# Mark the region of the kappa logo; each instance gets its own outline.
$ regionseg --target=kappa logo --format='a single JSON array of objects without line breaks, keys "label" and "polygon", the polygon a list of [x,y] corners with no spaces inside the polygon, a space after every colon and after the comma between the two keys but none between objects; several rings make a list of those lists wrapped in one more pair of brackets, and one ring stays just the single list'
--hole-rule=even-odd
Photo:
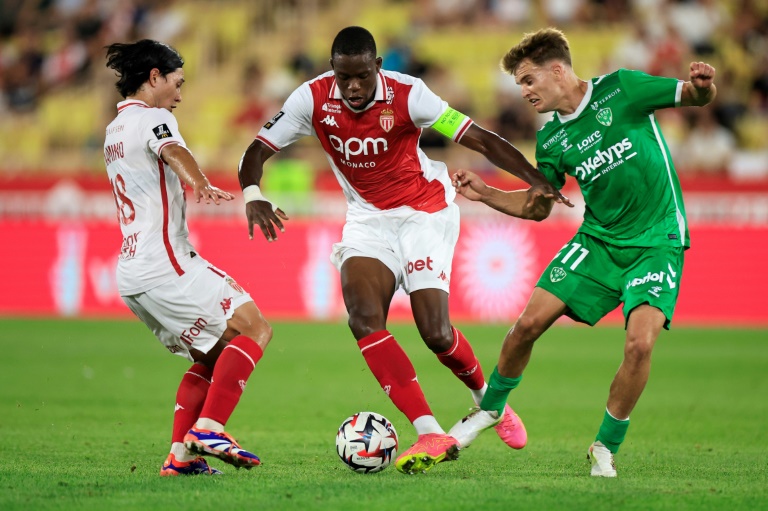
[{"label": "kappa logo", "polygon": [[246,387],[246,381],[241,379],[242,380],[238,380],[238,384],[240,387],[242,392],[243,391],[244,391]]},{"label": "kappa logo", "polygon": [[551,282],[555,283],[561,281],[566,278],[567,274],[563,268],[559,267],[554,267],[550,273],[550,278]]},{"label": "kappa logo", "polygon": [[390,394],[391,389],[391,385],[385,385],[383,388],[383,390],[388,397]]},{"label": "kappa logo", "polygon": [[231,298],[225,298],[220,304],[223,310],[223,313],[226,314],[227,312],[231,307]]},{"label": "kappa logo", "polygon": [[177,403],[175,404],[174,413],[180,410],[184,410],[185,408],[181,405]]},{"label": "kappa logo", "polygon": [[386,103],[391,105],[393,102],[395,94],[393,89],[391,86],[387,86]]},{"label": "kappa logo", "polygon": [[320,121],[320,123],[326,124],[326,125],[334,127],[339,127],[336,121],[335,117],[331,116],[332,115],[327,115],[325,118]]},{"label": "kappa logo", "polygon": [[477,363],[475,366],[474,366],[469,370],[464,372],[460,372],[456,373],[458,377],[459,376],[466,377],[466,376],[470,376],[475,373],[478,367]]}]

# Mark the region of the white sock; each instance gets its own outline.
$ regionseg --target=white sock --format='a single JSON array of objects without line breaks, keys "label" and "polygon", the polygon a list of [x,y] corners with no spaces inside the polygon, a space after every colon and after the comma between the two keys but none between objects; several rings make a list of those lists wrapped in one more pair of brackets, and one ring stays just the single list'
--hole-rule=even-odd
[{"label": "white sock", "polygon": [[487,388],[488,388],[488,384],[484,383],[483,387],[480,389],[475,389],[477,390],[470,389],[473,399],[476,405],[479,406],[485,393]]},{"label": "white sock", "polygon": [[413,425],[416,430],[418,435],[433,433],[445,434],[444,431],[436,420],[434,416],[428,415],[419,417],[413,421]]},{"label": "white sock", "polygon": [[196,427],[199,429],[204,429],[216,432],[224,432],[224,425],[214,420],[206,418],[199,418],[196,423]]},{"label": "white sock", "polygon": [[182,442],[173,442],[171,448],[170,453],[173,454],[177,461],[182,462],[187,462],[192,460],[198,457],[187,450]]}]

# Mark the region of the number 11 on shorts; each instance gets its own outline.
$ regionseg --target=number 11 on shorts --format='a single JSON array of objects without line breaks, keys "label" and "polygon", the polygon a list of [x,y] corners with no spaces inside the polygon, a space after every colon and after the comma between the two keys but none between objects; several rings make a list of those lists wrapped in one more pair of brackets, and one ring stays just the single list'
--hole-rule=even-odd
[{"label": "number 11 on shorts", "polygon": [[589,253],[589,250],[583,248],[581,244],[575,242],[566,244],[555,256],[554,259],[557,259],[570,245],[570,249],[560,261],[564,265],[576,254],[578,253],[578,255],[575,260],[574,259],[569,268],[574,271],[578,265],[582,262]]}]

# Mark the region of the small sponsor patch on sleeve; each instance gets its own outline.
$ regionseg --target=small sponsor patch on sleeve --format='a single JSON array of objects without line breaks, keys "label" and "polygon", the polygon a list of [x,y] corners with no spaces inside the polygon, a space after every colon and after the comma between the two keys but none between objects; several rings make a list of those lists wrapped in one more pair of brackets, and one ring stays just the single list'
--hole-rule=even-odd
[{"label": "small sponsor patch on sleeve", "polygon": [[152,129],[153,132],[158,140],[163,140],[161,139],[169,138],[173,136],[168,127],[165,123],[162,124]]},{"label": "small sponsor patch on sleeve", "polygon": [[668,234],[668,239],[672,240],[676,240],[678,239],[678,235],[676,234]]},{"label": "small sponsor patch on sleeve", "polygon": [[281,110],[269,121],[264,125],[265,130],[266,129],[270,129],[284,114],[285,113]]}]

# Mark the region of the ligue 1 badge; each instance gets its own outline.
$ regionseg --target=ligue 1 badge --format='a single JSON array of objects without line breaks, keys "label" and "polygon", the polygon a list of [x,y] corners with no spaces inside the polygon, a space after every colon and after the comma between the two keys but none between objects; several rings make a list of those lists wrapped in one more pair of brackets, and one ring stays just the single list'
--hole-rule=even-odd
[{"label": "ligue 1 badge", "polygon": [[610,126],[612,123],[612,113],[610,108],[604,108],[600,110],[596,113],[596,118],[598,122],[605,126]]},{"label": "ligue 1 badge", "polygon": [[389,132],[393,128],[394,124],[394,114],[393,110],[387,109],[381,110],[380,119],[380,125],[385,132]]}]

